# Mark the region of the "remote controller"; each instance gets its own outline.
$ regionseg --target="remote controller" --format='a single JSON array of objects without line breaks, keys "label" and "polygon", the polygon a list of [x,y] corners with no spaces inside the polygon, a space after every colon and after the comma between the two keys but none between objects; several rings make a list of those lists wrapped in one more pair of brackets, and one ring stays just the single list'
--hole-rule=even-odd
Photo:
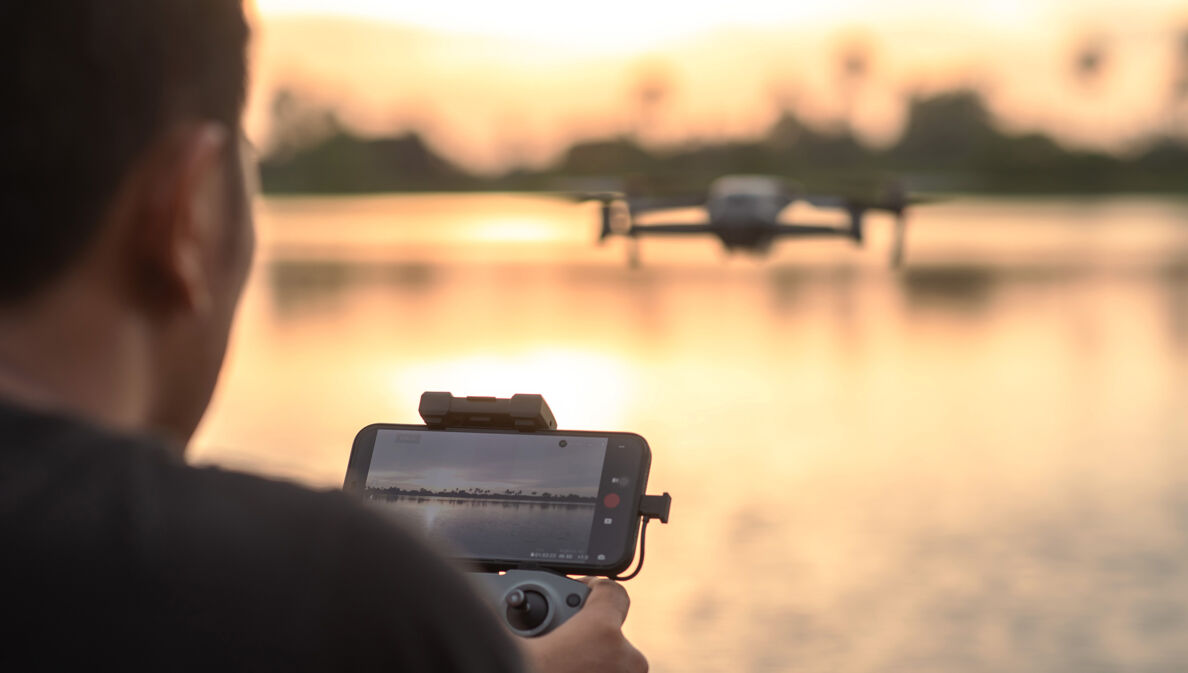
[{"label": "remote controller", "polygon": [[479,585],[501,618],[512,632],[523,637],[535,637],[549,632],[577,613],[584,604],[589,592],[589,587],[583,583],[557,574],[545,571],[510,570],[505,573],[474,573]]}]

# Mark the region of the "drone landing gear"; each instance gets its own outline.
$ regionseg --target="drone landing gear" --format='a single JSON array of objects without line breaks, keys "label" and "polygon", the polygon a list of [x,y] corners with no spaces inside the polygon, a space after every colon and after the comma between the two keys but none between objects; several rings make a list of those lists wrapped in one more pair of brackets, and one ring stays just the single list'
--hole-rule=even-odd
[{"label": "drone landing gear", "polygon": [[639,269],[642,263],[638,238],[633,236],[629,238],[627,245],[627,260],[629,268],[634,269]]},{"label": "drone landing gear", "polygon": [[896,269],[901,268],[903,263],[905,239],[906,235],[906,219],[904,213],[900,212],[896,214],[890,261],[892,268]]}]

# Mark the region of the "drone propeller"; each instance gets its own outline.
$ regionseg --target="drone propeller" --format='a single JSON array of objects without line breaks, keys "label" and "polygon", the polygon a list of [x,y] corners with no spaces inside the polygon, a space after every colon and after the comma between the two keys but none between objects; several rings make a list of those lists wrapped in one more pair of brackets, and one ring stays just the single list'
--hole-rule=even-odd
[{"label": "drone propeller", "polygon": [[882,211],[897,214],[912,206],[923,205],[935,202],[937,198],[911,194],[901,179],[892,178],[871,182],[844,181],[831,188],[818,192],[809,192],[799,183],[793,180],[787,180],[786,187],[788,194],[795,200],[800,200],[820,208],[834,208],[852,211]]},{"label": "drone propeller", "polygon": [[831,195],[798,195],[796,200],[801,200],[806,202],[813,206],[820,208],[839,208],[844,209],[850,207],[850,201],[844,197]]},{"label": "drone propeller", "polygon": [[909,207],[934,203],[943,200],[935,197],[890,193],[877,198],[856,197],[837,195],[798,195],[797,199],[802,200],[816,207],[825,208],[836,208],[848,210],[875,211],[884,211],[897,214],[901,213]]},{"label": "drone propeller", "polygon": [[625,199],[625,195],[621,192],[609,191],[571,191],[569,192],[551,192],[549,194],[578,203],[593,201],[598,201],[605,205]]}]

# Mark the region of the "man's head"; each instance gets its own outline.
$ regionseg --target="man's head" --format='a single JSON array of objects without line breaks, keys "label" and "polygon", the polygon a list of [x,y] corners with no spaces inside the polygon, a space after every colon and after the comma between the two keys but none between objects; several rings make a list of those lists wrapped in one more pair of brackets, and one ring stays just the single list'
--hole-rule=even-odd
[{"label": "man's head", "polygon": [[[0,6],[0,62],[6,63],[5,100],[0,109],[0,312],[13,335],[34,318],[53,323],[41,307],[94,309],[96,339],[110,333],[136,334],[118,343],[138,343],[142,360],[123,382],[148,389],[142,423],[186,440],[204,411],[222,361],[231,320],[251,256],[252,234],[240,140],[240,118],[245,93],[247,28],[241,0],[25,0]],[[6,362],[0,347],[0,366],[20,369],[21,363]]]}]

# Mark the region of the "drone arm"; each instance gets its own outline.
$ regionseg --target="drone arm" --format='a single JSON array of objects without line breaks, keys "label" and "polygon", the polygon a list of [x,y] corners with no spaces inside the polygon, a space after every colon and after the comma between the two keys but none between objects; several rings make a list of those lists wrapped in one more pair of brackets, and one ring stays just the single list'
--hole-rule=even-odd
[{"label": "drone arm", "polygon": [[790,225],[779,225],[776,231],[777,235],[783,237],[852,237],[852,232],[851,228],[825,225],[801,224],[794,224]]},{"label": "drone arm", "polygon": [[[630,236],[705,234],[717,233],[720,228],[707,224],[658,224],[634,225],[623,234]],[[775,235],[783,237],[853,237],[852,228],[826,225],[803,224],[792,224],[788,225],[775,225]]]},{"label": "drone arm", "polygon": [[693,223],[691,224],[659,224],[633,225],[624,234],[630,236],[675,235],[713,233],[717,230],[710,225]]},{"label": "drone arm", "polygon": [[699,207],[705,205],[707,198],[703,195],[687,195],[685,196],[653,197],[635,197],[626,199],[630,211],[634,214],[670,209]]}]

